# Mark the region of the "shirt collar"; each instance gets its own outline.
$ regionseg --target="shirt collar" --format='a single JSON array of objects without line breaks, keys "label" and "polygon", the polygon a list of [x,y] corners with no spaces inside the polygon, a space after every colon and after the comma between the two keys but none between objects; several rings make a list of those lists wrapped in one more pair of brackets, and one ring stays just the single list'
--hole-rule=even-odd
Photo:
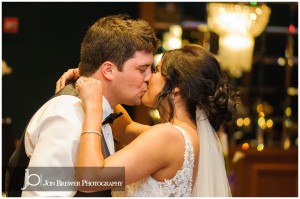
[{"label": "shirt collar", "polygon": [[102,104],[103,112],[102,121],[109,115],[114,112],[113,111],[113,110],[110,105],[106,98],[103,96],[102,100]]}]

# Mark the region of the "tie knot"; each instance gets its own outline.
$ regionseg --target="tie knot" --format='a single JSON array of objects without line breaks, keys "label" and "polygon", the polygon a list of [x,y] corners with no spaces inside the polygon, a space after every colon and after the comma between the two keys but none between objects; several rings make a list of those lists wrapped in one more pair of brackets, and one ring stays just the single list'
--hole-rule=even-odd
[{"label": "tie knot", "polygon": [[122,115],[124,114],[121,112],[118,113],[112,113],[106,117],[102,123],[102,125],[104,125],[108,123],[113,124],[113,121]]}]

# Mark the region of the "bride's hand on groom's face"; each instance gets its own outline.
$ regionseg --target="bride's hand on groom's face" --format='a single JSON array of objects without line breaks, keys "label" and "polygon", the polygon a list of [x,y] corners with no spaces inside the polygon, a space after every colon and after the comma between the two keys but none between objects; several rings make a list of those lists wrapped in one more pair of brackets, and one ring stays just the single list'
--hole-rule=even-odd
[{"label": "bride's hand on groom's face", "polygon": [[67,82],[71,81],[75,81],[80,77],[79,70],[78,68],[73,68],[75,69],[70,69],[64,73],[56,83],[56,87],[55,92],[56,93],[60,90],[65,86]]}]

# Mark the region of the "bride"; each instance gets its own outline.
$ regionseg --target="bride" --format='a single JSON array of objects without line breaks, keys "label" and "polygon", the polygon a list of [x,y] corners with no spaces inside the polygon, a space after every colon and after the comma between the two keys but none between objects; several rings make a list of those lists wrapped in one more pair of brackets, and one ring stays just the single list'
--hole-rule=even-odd
[{"label": "bride", "polygon": [[[77,167],[99,167],[99,169],[109,167],[125,167],[125,191],[114,191],[112,196],[160,196],[164,197],[173,196],[177,197],[202,196],[216,196],[227,197],[231,195],[225,169],[222,150],[216,134],[223,123],[230,120],[236,107],[237,97],[226,78],[222,73],[219,65],[213,55],[200,46],[194,45],[188,45],[181,48],[165,52],[161,60],[153,70],[152,76],[148,83],[148,88],[141,100],[144,105],[155,108],[159,111],[161,118],[161,123],[151,127],[132,140],[125,139],[124,132],[139,131],[139,124],[132,121],[126,113],[113,126],[114,137],[116,130],[120,140],[125,140],[129,144],[104,160],[101,150],[101,133],[92,130],[101,129],[102,113],[102,85],[100,81],[90,78],[81,77],[77,83],[77,89],[82,100],[85,116],[77,158]],[[78,170],[75,175],[80,181],[88,177],[93,180],[101,180],[97,172],[90,174],[89,170]],[[117,124],[127,122],[127,127],[115,128]],[[121,105],[115,109],[122,109]],[[85,133],[88,131],[93,133]]]}]

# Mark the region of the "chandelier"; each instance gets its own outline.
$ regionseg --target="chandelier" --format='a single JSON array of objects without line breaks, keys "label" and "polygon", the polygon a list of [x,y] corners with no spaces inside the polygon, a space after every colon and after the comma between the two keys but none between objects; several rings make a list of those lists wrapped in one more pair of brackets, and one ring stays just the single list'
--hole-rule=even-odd
[{"label": "chandelier", "polygon": [[240,77],[244,71],[248,72],[251,71],[254,45],[254,38],[263,32],[269,20],[271,9],[264,4],[259,6],[255,6],[237,3],[209,3],[207,6],[208,16],[207,23],[209,29],[219,35],[219,47],[218,58],[223,69],[229,71],[230,75],[234,77]]}]

